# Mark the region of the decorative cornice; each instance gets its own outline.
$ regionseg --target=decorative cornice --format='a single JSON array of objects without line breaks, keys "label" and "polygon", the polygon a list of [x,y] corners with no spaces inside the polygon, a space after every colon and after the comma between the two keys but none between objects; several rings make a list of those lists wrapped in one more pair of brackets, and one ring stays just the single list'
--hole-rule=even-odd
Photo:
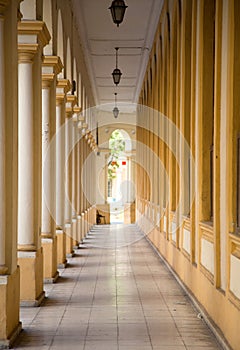
[{"label": "decorative cornice", "polygon": [[77,96],[73,95],[68,95],[66,96],[67,98],[67,103],[70,104],[71,104],[72,108],[77,104]]},{"label": "decorative cornice", "polygon": [[37,35],[38,40],[38,44],[42,45],[40,46],[42,47],[46,46],[49,42],[51,38],[50,34],[44,21],[21,21],[19,22],[18,23],[18,35]]},{"label": "decorative cornice", "polygon": [[75,114],[76,112],[78,115],[81,111],[81,107],[77,106],[75,106],[73,110]]},{"label": "decorative cornice", "polygon": [[71,117],[73,113],[74,113],[73,108],[77,103],[77,96],[73,95],[66,95],[66,111],[67,117]]},{"label": "decorative cornice", "polygon": [[47,55],[43,57],[42,67],[52,67],[53,69],[54,74],[58,74],[62,71],[63,67],[63,65],[59,56],[47,56]]},{"label": "decorative cornice", "polygon": [[65,96],[67,96],[63,93],[57,93],[56,96],[56,105],[60,105],[64,103],[65,103]]},{"label": "decorative cornice", "polygon": [[50,87],[51,84],[54,79],[55,75],[56,74],[52,74],[50,73],[48,74],[42,74],[42,86],[43,88],[47,88]]},{"label": "decorative cornice", "polygon": [[57,82],[57,88],[65,90],[64,91],[64,93],[66,93],[71,89],[71,85],[69,80],[67,79],[58,79]]}]

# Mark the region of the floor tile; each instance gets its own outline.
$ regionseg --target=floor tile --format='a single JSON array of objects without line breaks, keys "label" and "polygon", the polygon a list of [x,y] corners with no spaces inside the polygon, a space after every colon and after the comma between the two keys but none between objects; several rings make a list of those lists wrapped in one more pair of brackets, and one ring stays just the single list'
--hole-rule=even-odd
[{"label": "floor tile", "polygon": [[76,249],[74,258],[68,258],[68,266],[60,271],[60,277],[56,284],[50,285],[44,285],[47,297],[39,308],[21,308],[20,313],[24,331],[20,335],[13,348],[17,350],[29,349],[48,350],[66,349],[73,350],[207,350],[216,350],[220,348],[215,338],[203,321],[199,319],[188,298],[161,260],[155,254],[147,241],[134,225],[118,225],[95,226],[86,239],[81,249]]}]

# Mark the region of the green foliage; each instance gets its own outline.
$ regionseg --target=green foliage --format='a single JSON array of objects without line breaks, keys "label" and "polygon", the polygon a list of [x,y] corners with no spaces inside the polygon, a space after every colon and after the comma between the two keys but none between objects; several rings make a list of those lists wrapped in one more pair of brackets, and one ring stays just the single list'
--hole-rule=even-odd
[{"label": "green foliage", "polygon": [[125,149],[125,142],[121,133],[119,130],[115,130],[112,134],[109,140],[110,155],[108,163],[108,179],[112,179],[116,178],[116,171],[118,167],[119,169],[119,165],[118,161],[119,157]]}]

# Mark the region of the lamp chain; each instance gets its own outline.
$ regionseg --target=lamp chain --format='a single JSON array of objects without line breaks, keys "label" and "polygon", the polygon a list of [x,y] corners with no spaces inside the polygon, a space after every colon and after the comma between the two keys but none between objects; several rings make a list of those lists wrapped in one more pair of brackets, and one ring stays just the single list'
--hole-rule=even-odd
[{"label": "lamp chain", "polygon": [[116,49],[116,68],[118,68],[118,52],[119,48],[118,47],[114,48]]}]

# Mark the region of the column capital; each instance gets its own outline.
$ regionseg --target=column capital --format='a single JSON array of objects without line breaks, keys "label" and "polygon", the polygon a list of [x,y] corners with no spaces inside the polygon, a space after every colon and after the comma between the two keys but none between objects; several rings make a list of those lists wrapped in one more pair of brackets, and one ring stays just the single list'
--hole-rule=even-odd
[{"label": "column capital", "polygon": [[77,123],[78,121],[78,116],[81,111],[81,107],[77,106],[74,106],[73,109],[73,121]]},{"label": "column capital", "polygon": [[56,96],[56,105],[58,105],[58,106],[63,104],[64,102],[65,104],[65,94],[57,93]]},{"label": "column capital", "polygon": [[69,80],[67,79],[58,79],[57,82],[57,92],[66,94],[71,88],[71,85]]},{"label": "column capital", "polygon": [[50,86],[52,81],[55,79],[56,75],[60,73],[63,67],[60,57],[56,56],[44,56],[42,62],[42,87],[45,88],[51,87]]},{"label": "column capital", "polygon": [[56,104],[59,105],[60,105],[66,102],[66,96],[67,92],[71,89],[71,85],[69,80],[67,79],[59,79],[57,80],[56,93]]},{"label": "column capital", "polygon": [[43,73],[45,74],[49,73],[49,68],[52,69],[52,73],[55,75],[59,74],[62,70],[63,69],[63,65],[61,60],[59,56],[51,56],[45,55],[43,58],[42,63]]},{"label": "column capital", "polygon": [[81,111],[82,110],[81,107],[77,106],[76,105],[73,109],[74,113],[79,114]]},{"label": "column capital", "polygon": [[69,94],[70,95],[65,96],[67,97],[67,102],[72,108],[72,110],[77,103],[77,96]]},{"label": "column capital", "polygon": [[33,60],[38,50],[38,44],[18,44],[18,59],[19,63],[32,63]]},{"label": "column capital", "polygon": [[[19,22],[18,23],[18,38],[19,44],[36,44],[41,46],[42,48],[48,44],[51,38],[50,34],[44,21],[21,21]],[[26,36],[27,34],[27,38],[26,40]]]},{"label": "column capital", "polygon": [[77,96],[73,95],[67,95],[66,98],[66,111],[67,117],[71,117],[74,112],[74,107],[77,103]]}]

